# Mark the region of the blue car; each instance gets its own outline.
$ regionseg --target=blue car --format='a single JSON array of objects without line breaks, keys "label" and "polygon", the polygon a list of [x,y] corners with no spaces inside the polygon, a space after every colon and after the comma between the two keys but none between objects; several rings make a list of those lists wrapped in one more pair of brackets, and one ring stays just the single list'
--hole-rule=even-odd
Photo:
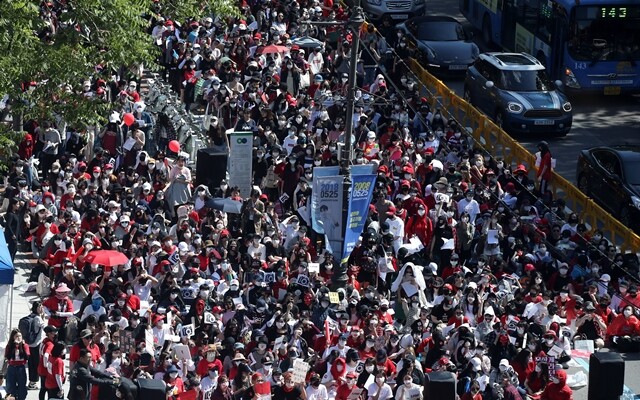
[{"label": "blue car", "polygon": [[464,99],[493,119],[495,123],[510,134],[548,134],[564,136],[570,131],[572,124],[572,105],[560,90],[561,81],[551,82],[544,67],[537,59],[526,53],[494,53],[482,53],[475,62],[467,71],[464,87]]}]

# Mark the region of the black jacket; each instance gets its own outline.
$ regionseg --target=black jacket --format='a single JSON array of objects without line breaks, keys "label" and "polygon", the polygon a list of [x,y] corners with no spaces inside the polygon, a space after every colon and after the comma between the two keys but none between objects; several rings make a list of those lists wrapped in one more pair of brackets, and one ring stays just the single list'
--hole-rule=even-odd
[{"label": "black jacket", "polygon": [[114,385],[114,381],[111,376],[91,367],[85,367],[79,362],[75,364],[73,369],[70,374],[70,386],[68,398],[70,400],[90,400],[91,386],[92,384],[105,385]]}]

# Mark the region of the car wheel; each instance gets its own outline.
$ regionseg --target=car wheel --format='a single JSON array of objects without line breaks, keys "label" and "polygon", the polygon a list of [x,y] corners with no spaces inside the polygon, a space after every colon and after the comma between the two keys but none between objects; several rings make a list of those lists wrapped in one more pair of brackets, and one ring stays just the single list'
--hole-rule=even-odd
[{"label": "car wheel", "polygon": [[631,213],[630,209],[626,206],[624,206],[619,213],[619,217],[618,218],[621,223],[627,227],[632,227],[633,223],[631,219]]},{"label": "car wheel", "polygon": [[586,175],[585,174],[581,174],[578,179],[578,189],[587,196],[590,196],[589,181]]},{"label": "car wheel", "polygon": [[483,41],[487,46],[491,46],[493,44],[492,37],[492,31],[491,24],[489,16],[486,13],[483,18],[482,29],[482,37]]}]

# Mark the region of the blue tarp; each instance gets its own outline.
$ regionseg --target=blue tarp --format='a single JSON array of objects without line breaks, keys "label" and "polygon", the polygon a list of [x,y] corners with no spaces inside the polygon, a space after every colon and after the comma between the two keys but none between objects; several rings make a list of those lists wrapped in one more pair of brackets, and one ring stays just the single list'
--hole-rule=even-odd
[{"label": "blue tarp", "polygon": [[8,246],[5,240],[4,233],[0,231],[0,284],[9,284],[13,285],[14,281],[14,268],[9,251]]}]

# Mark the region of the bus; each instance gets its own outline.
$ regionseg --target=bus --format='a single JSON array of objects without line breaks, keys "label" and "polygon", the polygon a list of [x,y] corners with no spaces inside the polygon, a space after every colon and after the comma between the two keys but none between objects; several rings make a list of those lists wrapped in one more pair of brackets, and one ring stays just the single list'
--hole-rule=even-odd
[{"label": "bus", "polygon": [[640,93],[640,0],[459,0],[460,11],[473,26],[481,31],[483,41],[488,45],[496,45],[507,51],[530,53],[545,65],[551,78],[562,81],[565,91],[582,93],[589,92],[611,95]]}]

